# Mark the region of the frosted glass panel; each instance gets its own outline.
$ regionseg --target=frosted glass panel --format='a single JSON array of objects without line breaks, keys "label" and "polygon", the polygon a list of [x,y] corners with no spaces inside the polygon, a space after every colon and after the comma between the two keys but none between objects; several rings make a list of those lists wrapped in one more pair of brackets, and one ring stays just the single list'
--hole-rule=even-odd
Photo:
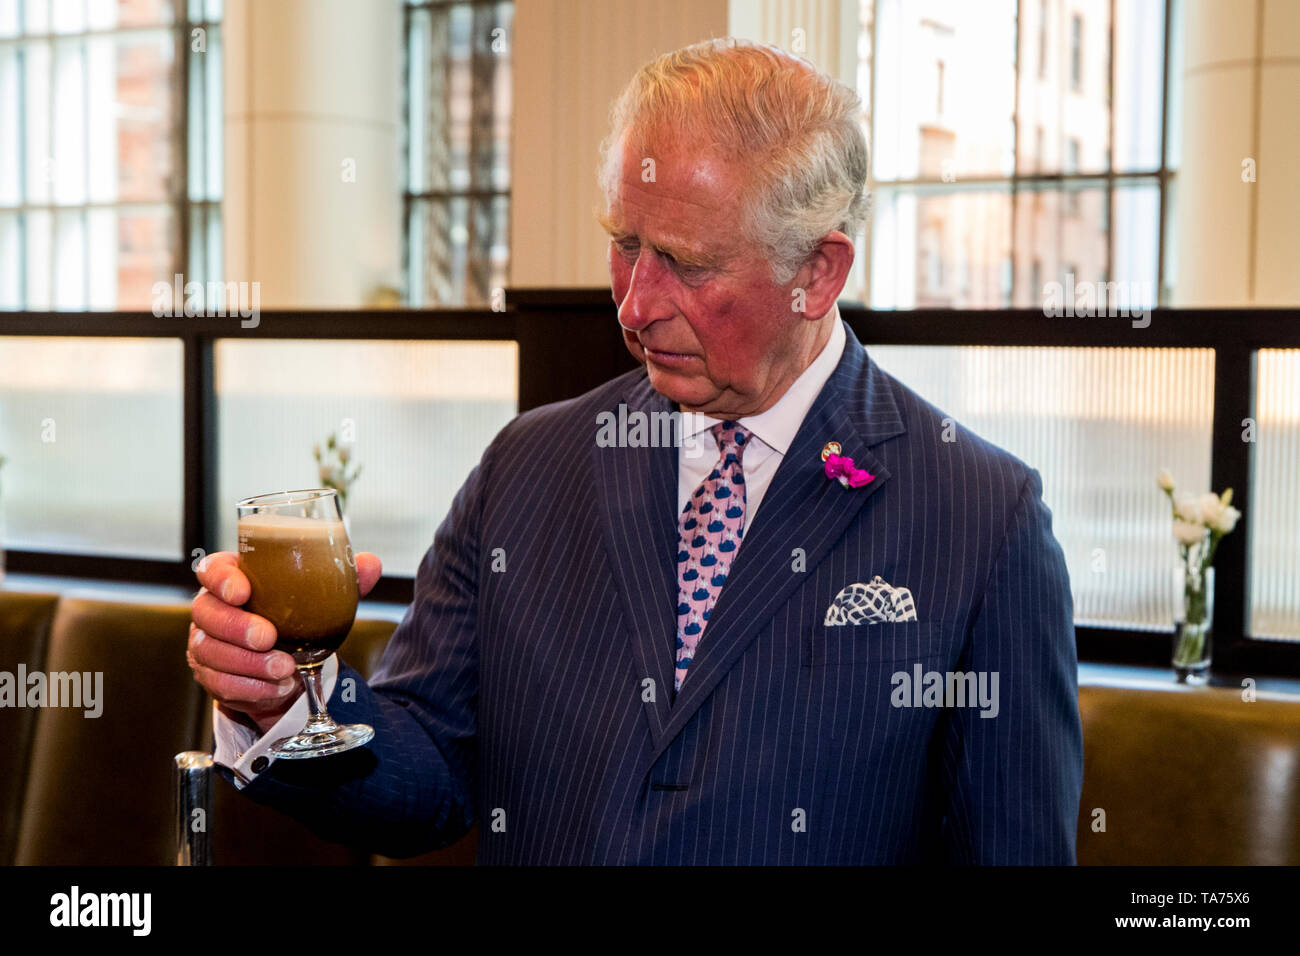
[{"label": "frosted glass panel", "polygon": [[12,549],[171,559],[181,556],[182,515],[182,347],[180,341],[124,338],[0,337],[0,454],[7,459],[0,471],[0,508],[3,512],[4,544]]},{"label": "frosted glass panel", "polygon": [[517,346],[512,342],[239,341],[228,339],[216,342],[218,510],[221,550],[235,547],[235,502],[259,493],[321,486],[312,448],[333,433],[348,441],[350,457],[362,470],[350,492],[347,507],[354,547],[379,554],[388,575],[413,576],[454,496],[492,438],[517,412]]},{"label": "frosted glass panel", "polygon": [[885,369],[960,423],[1036,468],[1043,478],[1043,498],[1053,513],[1053,531],[1064,551],[1070,574],[1076,624],[1158,630],[1172,628],[1173,614],[1170,575],[1176,559],[1167,500],[1155,485],[1159,468],[1168,467],[1182,489],[1206,491],[1210,482],[1214,360],[1212,350],[868,346],[869,354]]},{"label": "frosted glass panel", "polygon": [[1296,497],[1300,482],[1300,350],[1260,350],[1257,361],[1256,436],[1250,507],[1243,519],[1250,528],[1249,584],[1250,634],[1255,637],[1300,640],[1300,502]]}]

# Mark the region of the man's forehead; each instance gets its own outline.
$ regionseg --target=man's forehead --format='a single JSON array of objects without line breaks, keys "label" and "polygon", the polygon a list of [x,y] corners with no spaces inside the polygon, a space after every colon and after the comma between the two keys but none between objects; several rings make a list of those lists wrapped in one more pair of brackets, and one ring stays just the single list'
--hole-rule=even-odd
[{"label": "man's forehead", "polygon": [[714,156],[689,155],[672,148],[659,152],[629,148],[624,150],[623,174],[614,182],[607,213],[601,221],[609,231],[642,234],[653,241],[692,247],[706,245],[713,250],[734,246],[744,172]]},{"label": "man's forehead", "polygon": [[637,185],[666,187],[676,195],[696,192],[729,201],[743,186],[747,173],[741,159],[727,156],[718,148],[710,144],[687,147],[665,133],[645,137],[629,133],[621,143],[621,180]]}]

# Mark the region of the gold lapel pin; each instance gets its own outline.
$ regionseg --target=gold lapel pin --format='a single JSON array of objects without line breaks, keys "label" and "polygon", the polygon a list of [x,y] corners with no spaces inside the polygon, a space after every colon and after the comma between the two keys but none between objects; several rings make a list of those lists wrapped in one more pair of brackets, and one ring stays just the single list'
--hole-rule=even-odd
[{"label": "gold lapel pin", "polygon": [[829,441],[824,446],[821,452],[821,457],[824,462],[832,455],[840,455],[842,450],[841,444],[836,441]]}]

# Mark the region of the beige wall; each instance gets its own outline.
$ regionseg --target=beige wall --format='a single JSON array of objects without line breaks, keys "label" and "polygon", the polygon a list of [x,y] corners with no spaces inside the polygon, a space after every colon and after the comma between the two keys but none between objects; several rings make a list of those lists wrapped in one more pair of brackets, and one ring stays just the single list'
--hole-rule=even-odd
[{"label": "beige wall", "polygon": [[[260,282],[262,307],[353,307],[369,303],[377,287],[401,282],[400,68],[401,18],[399,0],[275,0],[227,0],[224,27],[225,171],[223,279]],[[596,185],[597,146],[607,130],[609,105],[638,66],[657,54],[712,36],[741,35],[800,53],[850,84],[856,64],[856,0],[529,0],[516,4],[513,51],[511,286],[607,286],[606,241],[593,216],[603,200]],[[1181,158],[1171,219],[1171,246],[1175,251],[1173,305],[1296,305],[1300,296],[1300,178],[1292,174],[1300,139],[1300,5],[1295,0],[1185,0]],[[1242,160],[1254,159],[1256,182],[1242,182]],[[344,181],[344,161],[355,161],[355,182]]]},{"label": "beige wall", "polygon": [[637,68],[658,54],[727,32],[727,0],[530,0],[516,4],[514,25],[511,247],[510,284],[517,287],[564,286],[607,287],[606,236],[594,219],[602,200],[596,184],[597,149],[608,128],[608,108]]},{"label": "beige wall", "polygon": [[531,0],[516,5],[515,19],[511,247],[510,283],[517,287],[560,286],[607,286],[606,237],[593,218],[603,199],[596,185],[597,148],[607,129],[610,104],[639,66],[656,55],[699,40],[730,34],[773,44],[806,57],[852,85],[856,66],[857,0]]},{"label": "beige wall", "polygon": [[[224,81],[224,280],[259,282],[262,308],[348,308],[366,305],[379,285],[400,286],[402,244],[400,142],[401,15],[398,0],[226,0],[223,29]],[[350,160],[356,176],[348,176]]]},{"label": "beige wall", "polygon": [[[1293,306],[1300,302],[1300,178],[1296,174],[1296,158],[1300,153],[1300,4],[1292,0],[1184,0],[1184,34],[1182,166],[1177,173],[1173,228],[1177,259],[1172,305],[1184,306]],[[1243,181],[1243,160],[1255,160],[1255,182]]]}]

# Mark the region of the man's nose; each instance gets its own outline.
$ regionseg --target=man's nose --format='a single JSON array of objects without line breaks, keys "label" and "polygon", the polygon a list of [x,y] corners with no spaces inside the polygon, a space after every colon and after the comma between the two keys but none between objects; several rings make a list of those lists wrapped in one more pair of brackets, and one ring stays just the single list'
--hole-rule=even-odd
[{"label": "man's nose", "polygon": [[629,278],[627,290],[619,306],[618,315],[620,324],[627,330],[639,331],[659,319],[671,318],[674,313],[667,287],[668,279],[667,270],[656,252],[652,250],[642,250],[638,256]]}]

